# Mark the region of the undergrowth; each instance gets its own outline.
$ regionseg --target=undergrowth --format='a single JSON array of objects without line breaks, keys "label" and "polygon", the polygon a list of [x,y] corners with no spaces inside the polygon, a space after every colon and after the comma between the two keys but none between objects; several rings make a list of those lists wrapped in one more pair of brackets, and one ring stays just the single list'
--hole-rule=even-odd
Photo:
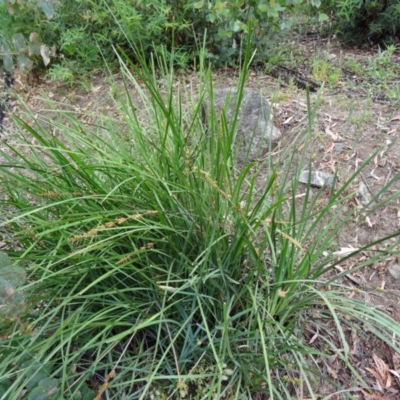
[{"label": "undergrowth", "polygon": [[[213,96],[211,74],[201,67],[202,84],[198,100],[189,108],[175,90],[173,68],[160,60],[157,65],[164,74],[167,90],[162,92],[157,83],[155,69],[120,63],[127,90],[116,97],[122,121],[99,114],[97,127],[89,126],[68,113],[45,124],[30,124],[15,116],[20,142],[1,154],[6,161],[0,168],[1,207],[3,211],[0,223],[9,256],[18,270],[26,269],[26,283],[6,292],[7,302],[19,293],[20,308],[7,312],[1,308],[0,399],[148,399],[152,398],[245,399],[263,392],[268,399],[290,399],[305,394],[314,399],[316,383],[321,376],[323,360],[338,356],[356,384],[363,385],[363,379],[350,363],[345,331],[350,327],[368,330],[399,351],[394,337],[400,334],[400,325],[380,309],[342,294],[346,288],[339,284],[340,275],[328,274],[342,261],[368,248],[338,258],[330,251],[330,243],[346,220],[340,217],[348,198],[346,192],[363,167],[344,183],[331,189],[322,206],[315,207],[325,190],[312,198],[308,188],[301,203],[296,199],[298,173],[307,165],[306,152],[295,151],[302,143],[306,150],[315,111],[308,98],[309,128],[273,162],[271,158],[239,167],[235,161],[236,122],[212,112],[206,127],[200,117],[202,96]],[[248,48],[238,84],[238,109],[250,62]],[[364,260],[357,268],[384,259],[394,252],[394,245]],[[142,107],[137,108],[128,92],[130,83],[142,100]],[[305,339],[305,332],[320,335],[322,348]],[[266,169],[269,175],[261,190],[255,182]],[[388,189],[398,174],[385,185]]]}]

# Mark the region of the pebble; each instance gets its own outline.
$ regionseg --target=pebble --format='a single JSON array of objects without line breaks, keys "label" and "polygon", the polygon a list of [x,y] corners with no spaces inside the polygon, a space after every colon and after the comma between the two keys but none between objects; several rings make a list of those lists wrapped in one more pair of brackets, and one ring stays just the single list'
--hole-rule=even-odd
[{"label": "pebble", "polygon": [[363,182],[361,182],[358,190],[357,196],[362,204],[363,206],[367,206],[370,203],[371,199],[366,186]]},{"label": "pebble", "polygon": [[393,264],[387,268],[390,274],[394,279],[399,280],[400,280],[400,264]]},{"label": "pebble", "polygon": [[299,177],[299,182],[302,183],[306,183],[304,184],[310,183],[311,186],[320,187],[326,186],[327,187],[332,187],[334,183],[334,175],[332,174],[322,172],[318,171],[312,171],[306,170],[302,170]]}]

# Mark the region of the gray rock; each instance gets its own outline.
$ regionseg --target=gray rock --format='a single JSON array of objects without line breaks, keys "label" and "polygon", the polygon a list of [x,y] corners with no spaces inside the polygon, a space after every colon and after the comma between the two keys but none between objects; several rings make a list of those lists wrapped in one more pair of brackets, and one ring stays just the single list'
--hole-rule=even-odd
[{"label": "gray rock", "polygon": [[326,186],[327,187],[332,187],[334,183],[334,175],[332,174],[322,172],[318,171],[311,171],[311,172],[311,174],[309,170],[304,170],[300,172],[299,178],[299,182],[307,184],[310,183],[311,186],[320,187]]},{"label": "gray rock", "polygon": [[388,267],[389,274],[390,273],[394,279],[399,280],[400,278],[400,265],[398,264],[394,264]]},{"label": "gray rock", "polygon": [[333,155],[337,155],[341,154],[346,147],[347,146],[343,143],[338,143],[336,144],[335,145],[333,151]]},{"label": "gray rock", "polygon": [[359,186],[358,192],[357,195],[358,199],[359,199],[363,206],[367,206],[370,203],[371,199],[367,188],[363,182],[361,182]]},{"label": "gray rock", "polygon": [[[249,89],[244,89],[243,96],[238,112],[237,131],[235,142],[235,146],[240,146],[233,151],[237,151],[239,163],[251,161],[263,156],[270,148],[281,136],[280,130],[273,124],[271,107],[266,99],[258,93]],[[232,123],[236,111],[237,97],[237,88],[224,88],[222,89],[214,89],[213,94],[216,117],[219,118],[224,108],[228,125]],[[203,121],[207,126],[211,110],[210,98],[205,96],[202,106],[202,113]]]}]

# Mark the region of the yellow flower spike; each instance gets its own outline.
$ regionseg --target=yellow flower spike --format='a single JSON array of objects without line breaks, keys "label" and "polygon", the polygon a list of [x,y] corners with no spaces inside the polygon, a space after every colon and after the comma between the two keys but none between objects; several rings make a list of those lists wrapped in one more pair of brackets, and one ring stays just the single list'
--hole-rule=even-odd
[{"label": "yellow flower spike", "polygon": [[119,265],[125,262],[130,260],[132,258],[133,254],[129,254],[125,256],[116,262],[116,265]]},{"label": "yellow flower spike", "polygon": [[119,218],[118,218],[115,220],[118,225],[120,225],[124,223],[129,219],[125,218],[121,218],[123,217]]},{"label": "yellow flower spike", "polygon": [[39,193],[39,196],[46,198],[59,197],[63,196],[62,195],[61,193],[57,192],[48,192],[46,193]]},{"label": "yellow flower spike", "polygon": [[76,235],[78,236],[71,237],[67,240],[72,243],[77,242],[83,239],[85,237],[82,235]]},{"label": "yellow flower spike", "polygon": [[114,378],[116,374],[115,370],[114,369],[109,373],[108,373],[105,379],[105,381],[108,381]]},{"label": "yellow flower spike", "polygon": [[100,227],[98,228],[94,228],[87,232],[84,236],[93,236],[97,234],[99,229],[103,229]]},{"label": "yellow flower spike", "polygon": [[105,223],[105,227],[110,228],[114,226],[116,224],[112,221]]},{"label": "yellow flower spike", "polygon": [[231,196],[220,189],[217,183],[204,171],[200,170],[197,168],[196,170],[199,172],[203,180],[220,193],[224,198],[229,199],[230,199]]}]

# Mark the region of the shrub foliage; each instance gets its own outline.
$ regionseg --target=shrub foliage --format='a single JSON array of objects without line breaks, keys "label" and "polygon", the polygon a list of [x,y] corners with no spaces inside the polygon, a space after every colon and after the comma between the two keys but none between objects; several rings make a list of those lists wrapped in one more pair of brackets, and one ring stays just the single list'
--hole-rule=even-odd
[{"label": "shrub foliage", "polygon": [[343,1],[333,0],[326,2],[322,6],[325,12],[333,14],[336,20],[336,26],[337,32],[342,39],[350,44],[359,44],[367,41],[375,43],[390,43],[400,39],[400,4],[398,0],[345,0]]},{"label": "shrub foliage", "polygon": [[[119,46],[129,53],[135,61],[134,54],[129,43],[141,48],[141,53],[149,55],[154,52],[166,54],[177,63],[184,66],[197,59],[200,49],[204,45],[207,50],[206,57],[216,65],[234,64],[240,56],[248,27],[252,27],[252,46],[262,58],[268,45],[268,33],[277,26],[290,27],[290,16],[284,16],[284,24],[281,20],[284,11],[293,6],[284,0],[273,2],[258,0],[249,1],[241,0],[228,1],[214,0],[160,0],[127,2],[123,0],[65,0],[61,1],[11,0],[3,0],[6,5],[0,12],[0,25],[5,28],[0,38],[4,68],[9,71],[12,67],[12,58],[18,58],[20,67],[31,69],[33,65],[39,66],[46,65],[51,61],[61,61],[62,67],[77,74],[101,66],[104,58],[109,62],[115,59],[113,46]],[[29,50],[29,38],[33,31],[39,46],[35,52]],[[319,5],[315,0],[299,0],[296,4]],[[40,50],[40,45],[46,46],[45,58]],[[16,44],[16,36],[20,41]]]}]

